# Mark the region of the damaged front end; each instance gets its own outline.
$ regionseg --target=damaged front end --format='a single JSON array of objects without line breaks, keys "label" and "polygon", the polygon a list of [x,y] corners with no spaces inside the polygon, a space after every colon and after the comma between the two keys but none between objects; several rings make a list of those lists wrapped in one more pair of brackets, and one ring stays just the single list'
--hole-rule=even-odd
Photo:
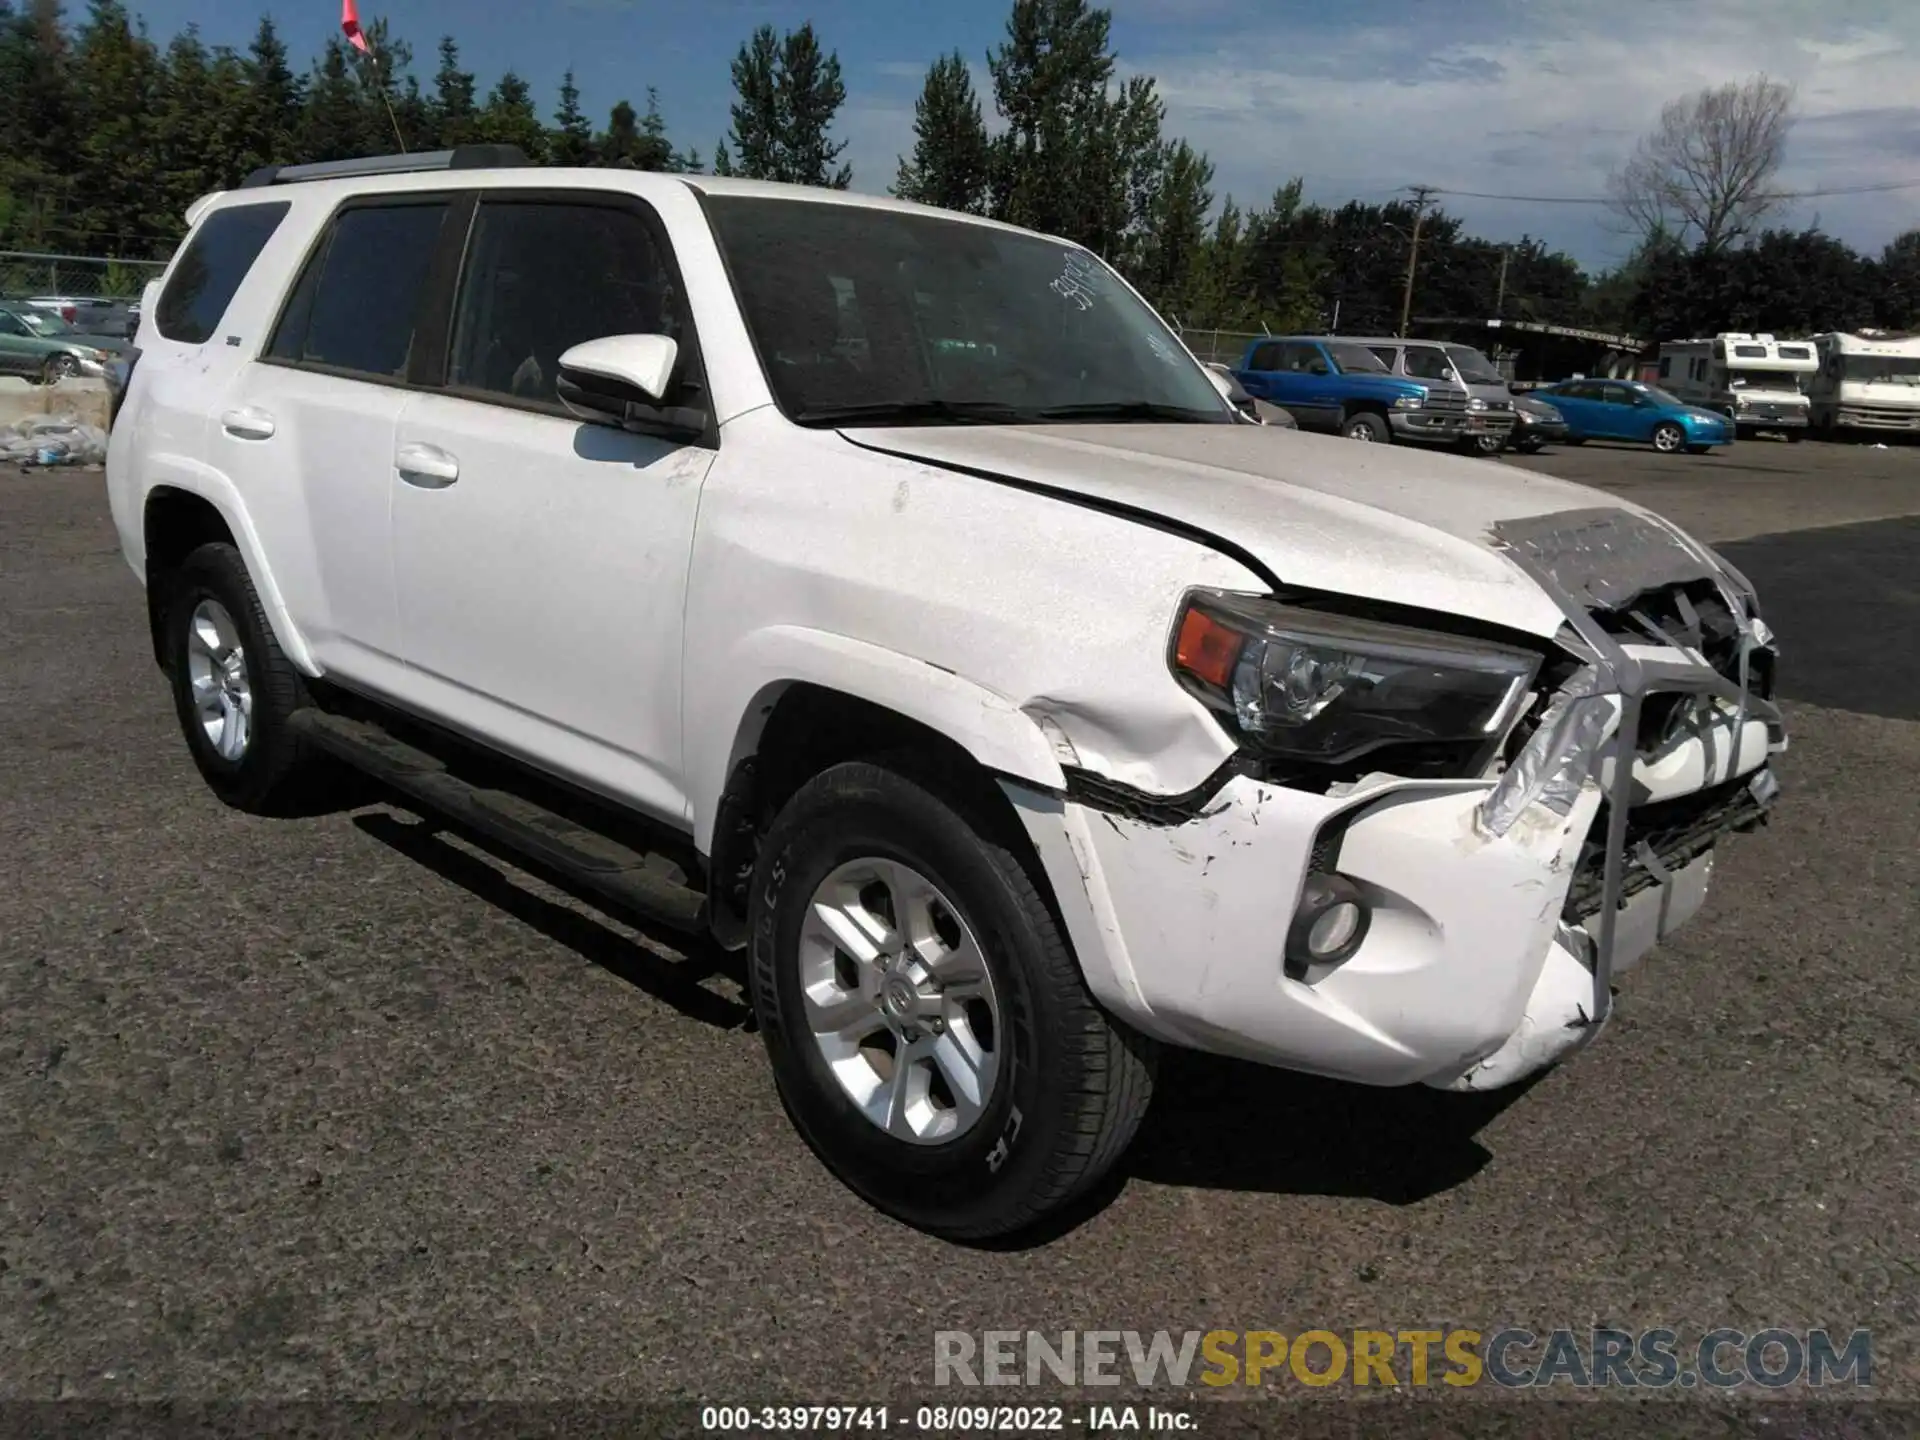
[{"label": "damaged front end", "polygon": [[1779,790],[1768,763],[1788,743],[1773,691],[1775,648],[1750,586],[1731,566],[1658,521],[1625,510],[1597,509],[1502,522],[1492,528],[1491,541],[1544,590],[1566,614],[1560,682],[1516,730],[1513,757],[1476,812],[1476,824],[1488,837],[1504,837],[1520,827],[1561,825],[1583,795],[1600,799],[1571,877],[1557,936],[1518,1029],[1501,1048],[1442,1085],[1463,1090],[1496,1088],[1524,1077],[1590,1041],[1612,1014],[1613,981],[1701,907],[1718,839],[1763,824]]}]

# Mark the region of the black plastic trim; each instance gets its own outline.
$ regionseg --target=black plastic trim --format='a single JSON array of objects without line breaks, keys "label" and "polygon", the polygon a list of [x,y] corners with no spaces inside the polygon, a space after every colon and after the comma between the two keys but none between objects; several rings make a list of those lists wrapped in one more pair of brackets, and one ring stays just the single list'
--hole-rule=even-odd
[{"label": "black plastic trim", "polygon": [[1093,809],[1161,827],[1181,826],[1201,817],[1222,788],[1239,776],[1257,772],[1257,758],[1237,753],[1191,791],[1171,796],[1156,795],[1077,767],[1064,767],[1066,798]]}]

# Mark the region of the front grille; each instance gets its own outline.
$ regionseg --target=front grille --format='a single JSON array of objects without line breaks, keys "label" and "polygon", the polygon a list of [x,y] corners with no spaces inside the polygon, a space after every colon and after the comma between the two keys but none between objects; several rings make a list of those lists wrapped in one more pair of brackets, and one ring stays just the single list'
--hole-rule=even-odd
[{"label": "front grille", "polygon": [[[1657,876],[1634,858],[1644,842],[1664,869],[1678,869],[1698,858],[1728,834],[1753,828],[1762,822],[1767,809],[1752,791],[1753,775],[1747,775],[1685,797],[1635,807],[1628,815],[1626,830],[1627,865],[1621,896],[1621,903],[1660,882]],[[1570,924],[1583,924],[1603,906],[1609,807],[1603,802],[1581,852],[1562,915]]]},{"label": "front grille", "polygon": [[1467,408],[1465,399],[1457,395],[1442,391],[1429,391],[1427,399],[1423,408],[1430,413],[1442,413],[1455,414],[1464,413]]}]

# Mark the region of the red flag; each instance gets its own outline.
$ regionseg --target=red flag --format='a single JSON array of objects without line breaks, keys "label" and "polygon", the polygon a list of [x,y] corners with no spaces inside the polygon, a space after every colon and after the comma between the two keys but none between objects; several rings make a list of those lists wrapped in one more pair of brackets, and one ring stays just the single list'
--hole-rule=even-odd
[{"label": "red flag", "polygon": [[371,54],[370,46],[362,29],[355,0],[343,0],[342,28],[350,44],[364,53]]}]

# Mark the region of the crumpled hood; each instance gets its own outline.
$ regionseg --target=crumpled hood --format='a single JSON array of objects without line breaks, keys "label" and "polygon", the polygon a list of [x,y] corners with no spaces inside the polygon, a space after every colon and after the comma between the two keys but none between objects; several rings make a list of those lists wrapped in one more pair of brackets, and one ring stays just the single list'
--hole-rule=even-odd
[{"label": "crumpled hood", "polygon": [[1161,516],[1230,541],[1257,559],[1283,584],[1464,616],[1542,636],[1555,635],[1567,618],[1538,584],[1496,549],[1489,529],[1502,520],[1600,508],[1650,513],[1607,493],[1486,460],[1253,426],[1120,424],[1110,425],[865,428],[841,433],[852,443],[928,462],[984,471]]}]

